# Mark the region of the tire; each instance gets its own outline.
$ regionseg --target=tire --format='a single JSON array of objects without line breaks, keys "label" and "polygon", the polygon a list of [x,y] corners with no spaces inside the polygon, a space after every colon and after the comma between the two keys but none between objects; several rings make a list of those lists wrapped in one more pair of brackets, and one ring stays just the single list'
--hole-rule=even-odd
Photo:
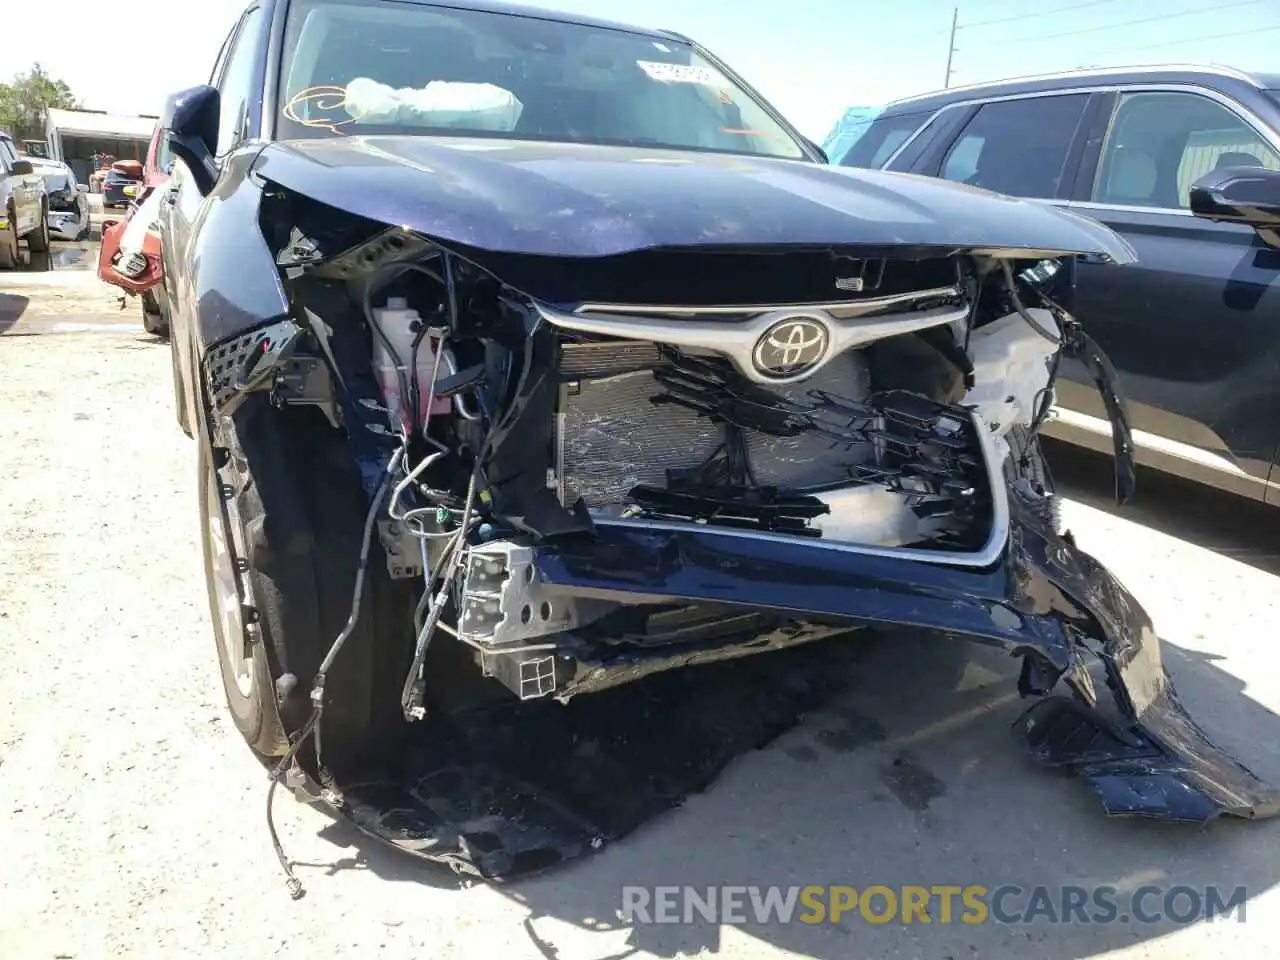
[{"label": "tire", "polygon": [[16,218],[11,207],[8,212],[8,229],[0,233],[0,268],[11,269],[16,269],[20,266],[22,261],[19,245]]},{"label": "tire", "polygon": [[188,418],[185,390],[183,383],[176,339],[169,337],[172,372],[172,380],[176,419],[180,428],[189,439],[193,439],[193,430]]},{"label": "tire", "polygon": [[168,339],[170,335],[170,326],[168,312],[161,298],[156,296],[154,290],[143,291],[141,296],[143,319],[143,327],[146,332],[161,339]]},{"label": "tire", "polygon": [[[344,436],[332,428],[317,409],[272,408],[263,394],[254,394],[218,425],[214,442],[227,451],[218,480],[232,489],[232,515],[248,570],[243,577],[262,637],[254,647],[252,684],[243,683],[248,671],[233,660],[224,641],[212,567],[209,509],[203,509],[206,569],[224,687],[236,726],[256,753],[272,757],[287,749],[286,731],[297,733],[311,713],[309,692],[316,670],[348,620],[367,504]],[[409,581],[391,581],[376,535],[370,551],[360,618],[327,677],[323,727],[324,761],[335,773],[394,746],[405,725],[400,713],[399,694],[412,652],[412,614],[415,598]],[[277,711],[273,678],[292,673],[298,681]],[[201,488],[204,507],[215,492],[209,454],[203,454]]]},{"label": "tire", "polygon": [[[206,582],[220,670],[226,701],[236,727],[254,752],[264,757],[279,756],[287,750],[288,744],[272,695],[273,685],[270,668],[262,642],[254,643],[249,658],[240,658],[229,652],[235,639],[228,629],[228,617],[224,616],[226,594],[220,587],[222,558],[219,542],[226,543],[227,523],[214,516],[221,486],[219,472],[214,469],[208,451],[201,445],[199,460],[199,500],[202,523],[202,548]],[[233,510],[230,520],[231,527],[237,526],[238,517]],[[249,579],[241,577],[241,583],[247,586]]]},{"label": "tire", "polygon": [[29,233],[26,238],[29,251],[33,253],[47,253],[50,249],[50,233],[48,223],[48,212],[46,203],[41,203],[39,224],[37,228]]}]

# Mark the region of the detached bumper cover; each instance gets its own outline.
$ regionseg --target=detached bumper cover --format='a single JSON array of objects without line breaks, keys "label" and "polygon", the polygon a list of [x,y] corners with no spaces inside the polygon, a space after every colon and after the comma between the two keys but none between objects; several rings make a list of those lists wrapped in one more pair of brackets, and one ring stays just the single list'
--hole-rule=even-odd
[{"label": "detached bumper cover", "polygon": [[[773,538],[741,537],[706,528],[669,531],[600,523],[596,539],[537,547],[535,566],[546,585],[631,602],[682,599],[714,600],[846,622],[911,626],[998,645],[1025,659],[1019,688],[1025,697],[1047,695],[1062,681],[1080,700],[1041,699],[1014,728],[1039,763],[1079,770],[1098,791],[1108,812],[1199,822],[1221,814],[1260,818],[1280,812],[1278,794],[1209,742],[1179,707],[1161,662],[1158,639],[1143,608],[1104,567],[1046,524],[1016,490],[1010,490],[1010,537],[1000,561],[987,569],[968,569],[834,550]],[[364,831],[419,856],[496,879],[533,871],[599,848],[705,787],[738,753],[762,746],[836,691],[834,664],[853,648],[836,640],[762,657],[664,674],[638,685],[570,702],[517,704],[427,723],[426,739],[401,767],[341,788],[334,805]],[[1095,687],[1089,667],[1100,664],[1108,681]],[[1104,721],[1103,708],[1120,719]]]},{"label": "detached bumper cover", "polygon": [[1170,684],[1130,730],[1118,729],[1098,713],[1077,702],[1059,697],[1042,700],[1025,713],[1014,728],[1033,760],[1045,766],[1070,768],[1084,777],[1095,790],[1108,814],[1201,823],[1225,815],[1258,820],[1280,814],[1280,793],[1212,744],[1180,705]]}]

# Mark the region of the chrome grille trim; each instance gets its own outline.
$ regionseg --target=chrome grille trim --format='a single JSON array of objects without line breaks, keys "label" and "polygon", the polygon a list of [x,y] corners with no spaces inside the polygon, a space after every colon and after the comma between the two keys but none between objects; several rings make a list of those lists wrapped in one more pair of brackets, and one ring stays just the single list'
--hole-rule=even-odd
[{"label": "chrome grille trim", "polygon": [[573,312],[579,315],[604,314],[634,316],[666,316],[679,317],[753,315],[783,311],[806,312],[823,312],[839,318],[849,318],[887,311],[933,300],[963,297],[959,284],[864,299],[814,303],[724,306],[633,305],[629,304],[585,303]]},{"label": "chrome grille trim", "polygon": [[[971,310],[964,300],[954,305],[873,316],[837,316],[832,310],[809,307],[776,308],[741,320],[702,319],[652,315],[590,315],[580,311],[565,312],[540,303],[534,304],[543,320],[557,328],[569,331],[666,344],[675,347],[718,353],[728,358],[742,375],[755,383],[774,385],[802,381],[848,350],[861,347],[881,339],[964,321]],[[789,378],[764,375],[754,364],[753,355],[758,341],[771,327],[792,318],[817,319],[829,333],[829,344],[823,359]],[[930,297],[919,292],[909,295],[912,302],[959,295],[955,288],[942,288]],[[744,308],[733,308],[740,314]]]}]

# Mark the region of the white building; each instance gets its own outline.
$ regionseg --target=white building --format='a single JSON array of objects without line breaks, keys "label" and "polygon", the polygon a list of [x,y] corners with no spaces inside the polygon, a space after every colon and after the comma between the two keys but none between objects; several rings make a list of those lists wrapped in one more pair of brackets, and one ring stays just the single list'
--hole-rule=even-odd
[{"label": "white building", "polygon": [[144,160],[158,117],[115,115],[99,111],[51,109],[47,111],[46,134],[50,157],[67,163],[75,172],[79,182],[88,183],[93,167],[92,157],[96,154],[109,154],[117,160]]}]

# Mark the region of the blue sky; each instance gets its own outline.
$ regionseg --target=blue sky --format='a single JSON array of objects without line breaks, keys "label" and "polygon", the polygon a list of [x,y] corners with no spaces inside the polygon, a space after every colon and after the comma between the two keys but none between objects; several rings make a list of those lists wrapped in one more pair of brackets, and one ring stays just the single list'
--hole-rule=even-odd
[{"label": "blue sky", "polygon": [[[820,141],[846,106],[870,104],[943,86],[953,3],[931,0],[544,0],[539,5],[681,31],[698,39],[742,73],[808,135]],[[1280,73],[1280,0],[1041,0],[1036,5],[1010,0],[961,0],[952,84],[1093,65],[1171,62],[1215,62]],[[167,92],[204,81],[217,49],[246,0],[132,0],[122,6],[95,0],[59,0],[56,17],[40,15],[46,29],[22,33],[23,43],[0,48],[0,79],[39,61],[54,75],[66,79],[88,107],[126,112],[157,113]],[[92,27],[111,11],[111,39],[107,41]],[[127,23],[136,25],[132,45],[122,38]]]}]

